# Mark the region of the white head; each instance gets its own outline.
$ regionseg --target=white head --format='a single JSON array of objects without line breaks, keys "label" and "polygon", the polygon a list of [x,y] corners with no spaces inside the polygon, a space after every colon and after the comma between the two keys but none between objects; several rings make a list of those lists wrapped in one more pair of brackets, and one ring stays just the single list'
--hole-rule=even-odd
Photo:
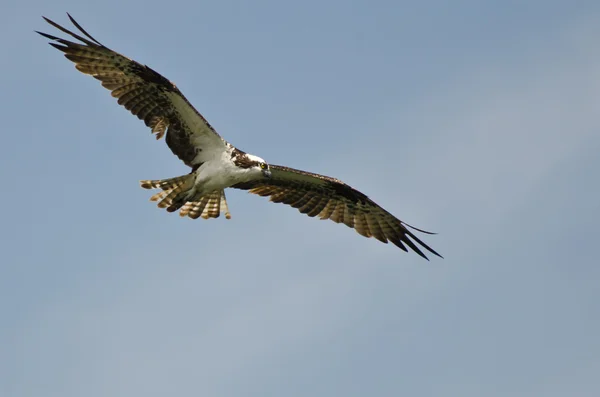
[{"label": "white head", "polygon": [[260,171],[265,177],[269,178],[271,177],[271,173],[269,165],[265,160],[257,156],[251,154],[247,154],[247,156],[253,163],[253,168],[260,170]]},{"label": "white head", "polygon": [[235,155],[232,159],[235,165],[257,176],[262,176],[267,178],[271,178],[271,173],[269,165],[265,160],[257,156],[241,152]]}]

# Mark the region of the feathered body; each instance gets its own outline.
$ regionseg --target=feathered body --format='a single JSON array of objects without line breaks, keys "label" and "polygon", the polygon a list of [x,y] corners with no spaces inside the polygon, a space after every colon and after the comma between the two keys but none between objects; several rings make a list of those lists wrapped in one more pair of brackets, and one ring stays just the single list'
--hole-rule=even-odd
[{"label": "feathered body", "polygon": [[261,158],[241,151],[222,138],[173,83],[152,69],[113,51],[94,39],[69,15],[70,20],[85,37],[72,32],[48,19],[44,18],[51,25],[82,43],[77,43],[44,33],[38,33],[52,40],[51,45],[65,53],[65,57],[74,62],[77,69],[98,79],[105,88],[109,89],[120,105],[145,122],[157,139],[164,138],[171,151],[192,170],[189,174],[169,179],[141,181],[141,187],[161,190],[150,199],[169,212],[180,211],[180,216],[215,218],[222,212],[230,218],[224,190],[228,188],[242,189],[261,196],[269,196],[272,202],[287,204],[310,216],[345,224],[366,237],[373,237],[385,243],[389,241],[405,251],[407,246],[423,257],[428,259],[417,244],[436,255],[441,256],[408,230],[409,225],[396,218],[362,193],[337,179],[283,166],[271,165]]}]

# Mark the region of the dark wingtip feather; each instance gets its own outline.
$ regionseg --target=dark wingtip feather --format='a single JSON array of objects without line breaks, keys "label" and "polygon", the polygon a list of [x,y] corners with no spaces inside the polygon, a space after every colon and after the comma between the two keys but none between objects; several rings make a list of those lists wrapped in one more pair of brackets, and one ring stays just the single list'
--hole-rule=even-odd
[{"label": "dark wingtip feather", "polygon": [[444,257],[430,247],[425,243],[422,241],[411,232],[408,230],[406,230],[406,234],[409,236],[419,244],[433,254],[443,259],[444,259]]},{"label": "dark wingtip feather", "polygon": [[79,23],[67,12],[67,15],[70,20],[73,24],[75,26],[87,37],[94,42],[99,45],[102,46],[102,44],[88,33],[85,29],[83,29]]},{"label": "dark wingtip feather", "polygon": [[54,43],[50,43],[48,44],[55,48],[63,52],[64,52],[68,51],[68,47],[64,46]]},{"label": "dark wingtip feather", "polygon": [[407,245],[416,253],[420,256],[429,261],[429,259],[409,238],[405,236],[403,236],[402,241]]},{"label": "dark wingtip feather", "polygon": [[390,240],[394,245],[401,249],[405,252],[408,252],[407,248],[405,247],[399,239],[400,238],[396,238],[398,237],[390,239]]},{"label": "dark wingtip feather", "polygon": [[426,231],[415,227],[411,225],[406,223],[407,222],[403,222],[401,223],[409,227],[414,230],[418,231],[425,234],[432,235],[436,235],[437,233]]},{"label": "dark wingtip feather", "polygon": [[75,26],[79,28],[84,34],[93,40],[93,42],[77,34],[72,32],[55,22],[44,16],[42,17],[45,21],[62,32],[67,34],[88,45],[93,46],[102,45],[99,43],[85,32],[84,30],[80,28],[78,24],[75,23]]},{"label": "dark wingtip feather", "polygon": [[34,31],[37,33],[44,37],[45,37],[51,40],[59,40],[61,39],[57,37],[49,34],[38,31]]}]

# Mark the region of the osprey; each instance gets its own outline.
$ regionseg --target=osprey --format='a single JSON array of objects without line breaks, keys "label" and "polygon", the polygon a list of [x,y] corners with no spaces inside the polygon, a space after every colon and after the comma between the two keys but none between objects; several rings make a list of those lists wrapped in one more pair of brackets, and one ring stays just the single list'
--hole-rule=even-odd
[{"label": "osprey", "polygon": [[76,34],[43,16],[48,23],[82,43],[72,42],[46,33],[36,32],[53,41],[49,44],[65,53],[65,57],[75,63],[76,69],[99,80],[126,109],[145,122],[157,139],[164,138],[171,151],[192,170],[189,174],[168,179],[140,181],[142,188],[161,190],[149,199],[158,202],[158,207],[192,218],[217,218],[222,212],[230,219],[224,188],[242,189],[261,196],[269,196],[271,201],[289,205],[310,216],[345,224],[366,237],[374,237],[384,243],[391,242],[406,252],[407,246],[424,258],[428,259],[417,245],[418,244],[434,255],[441,256],[412,233],[408,228],[429,234],[434,234],[413,227],[399,220],[362,193],[337,179],[288,167],[269,164],[261,158],[238,149],[222,138],[173,83],[152,69],[107,48],[85,31],[68,13],[72,23],[85,37]]}]

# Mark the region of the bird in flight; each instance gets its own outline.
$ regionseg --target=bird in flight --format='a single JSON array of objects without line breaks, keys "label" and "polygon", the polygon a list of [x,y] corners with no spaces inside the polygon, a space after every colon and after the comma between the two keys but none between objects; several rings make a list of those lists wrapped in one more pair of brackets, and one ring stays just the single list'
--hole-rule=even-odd
[{"label": "bird in flight", "polygon": [[223,139],[208,122],[190,103],[173,83],[154,70],[114,51],[103,45],[86,32],[68,13],[70,20],[80,33],[75,33],[44,17],[49,24],[78,41],[74,42],[41,32],[36,32],[51,40],[50,45],[63,52],[66,58],[75,63],[76,69],[99,80],[118,102],[147,125],[158,140],[164,136],[169,149],[190,168],[191,172],[182,176],[159,180],[144,180],[140,182],[142,188],[160,190],[149,199],[170,212],[178,211],[182,217],[199,218],[217,218],[222,212],[230,219],[224,188],[242,189],[261,196],[268,196],[272,202],[287,204],[310,216],[345,224],[363,236],[375,238],[384,243],[390,242],[407,252],[407,246],[422,257],[428,259],[419,246],[437,256],[442,257],[416,236],[410,229],[429,234],[434,234],[413,227],[395,217],[358,190],[335,178],[268,163],[260,157],[242,151]]}]

